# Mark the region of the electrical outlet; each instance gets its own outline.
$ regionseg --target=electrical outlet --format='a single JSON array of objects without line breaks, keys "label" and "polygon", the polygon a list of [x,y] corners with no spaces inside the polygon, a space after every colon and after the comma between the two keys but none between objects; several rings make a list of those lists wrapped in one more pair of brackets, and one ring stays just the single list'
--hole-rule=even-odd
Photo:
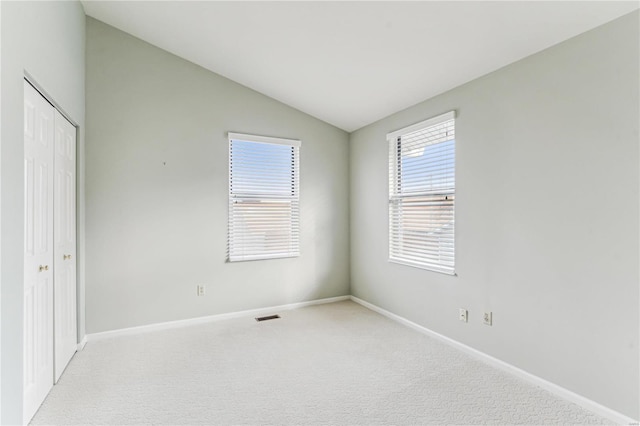
[{"label": "electrical outlet", "polygon": [[200,296],[204,296],[205,294],[205,286],[203,285],[197,285],[197,295]]},{"label": "electrical outlet", "polygon": [[491,326],[492,324],[492,312],[485,312],[484,314],[483,321],[485,325],[487,325]]},{"label": "electrical outlet", "polygon": [[459,320],[463,322],[467,322],[468,320],[468,312],[466,309],[460,308],[459,311]]}]

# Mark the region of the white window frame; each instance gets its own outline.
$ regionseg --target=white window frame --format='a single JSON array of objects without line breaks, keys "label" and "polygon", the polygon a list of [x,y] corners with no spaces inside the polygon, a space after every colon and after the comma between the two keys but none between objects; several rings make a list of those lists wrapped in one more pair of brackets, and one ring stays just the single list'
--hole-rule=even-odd
[{"label": "white window frame", "polygon": [[[301,145],[301,140],[228,132],[229,153],[228,157],[229,163],[229,204],[227,261],[232,262],[271,259],[296,257],[300,256],[300,228],[299,223],[300,209],[299,205],[300,187],[300,160],[299,149]],[[292,183],[292,195],[286,196],[279,194],[271,196],[258,196],[254,194],[233,190],[233,182],[232,169],[233,165],[232,152],[233,140],[237,141],[276,145],[283,145],[293,148]],[[241,246],[240,239],[242,235],[234,235],[234,207],[239,203],[248,201],[267,202],[276,202],[290,203],[291,215],[291,230],[292,242],[289,248],[280,252],[243,254],[237,248]]]},{"label": "white window frame", "polygon": [[[456,275],[455,268],[455,148],[456,142],[454,142],[454,165],[453,169],[454,177],[453,188],[436,193],[430,192],[428,196],[441,196],[443,204],[447,203],[452,205],[451,220],[452,243],[446,243],[451,247],[450,249],[438,239],[438,252],[442,251],[449,257],[453,257],[452,266],[443,261],[434,261],[432,257],[428,259],[426,253],[422,259],[415,255],[403,255],[398,247],[402,247],[402,242],[404,231],[402,220],[403,216],[396,216],[394,224],[394,208],[401,204],[404,200],[408,200],[412,197],[426,196],[425,194],[417,193],[406,194],[402,192],[399,161],[401,161],[402,149],[397,145],[402,143],[402,137],[418,131],[424,130],[454,120],[454,130],[455,126],[456,111],[451,111],[387,134],[387,140],[389,144],[389,243],[389,261],[396,263],[450,275]],[[434,241],[416,243],[424,244],[416,250],[427,250],[427,245]]]}]

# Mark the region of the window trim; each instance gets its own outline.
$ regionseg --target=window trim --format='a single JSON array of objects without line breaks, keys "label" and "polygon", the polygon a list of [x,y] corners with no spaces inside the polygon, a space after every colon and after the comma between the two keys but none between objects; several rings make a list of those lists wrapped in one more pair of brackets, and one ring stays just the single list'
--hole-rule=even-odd
[{"label": "window trim", "polygon": [[[274,259],[281,259],[299,257],[301,254],[300,245],[300,157],[299,149],[303,141],[296,139],[292,139],[246,134],[242,133],[228,132],[228,203],[229,201],[227,226],[228,230],[227,243],[227,262],[232,263],[248,261]],[[292,206],[296,204],[296,217],[292,216],[291,226],[292,230],[297,226],[296,234],[297,242],[297,252],[290,251],[278,253],[258,254],[242,256],[232,256],[231,251],[231,244],[233,232],[232,222],[234,199],[252,199],[259,200],[263,199],[270,200],[276,199],[289,200]],[[278,196],[268,197],[242,196],[234,197],[232,190],[232,144],[234,140],[253,143],[262,143],[272,145],[281,145],[290,147],[296,149],[295,154],[294,182],[296,188],[295,197],[288,197],[282,198]]]},{"label": "window trim", "polygon": [[[388,217],[388,262],[394,263],[421,269],[439,273],[451,276],[457,276],[455,259],[456,249],[455,241],[456,237],[455,226],[453,235],[454,243],[453,255],[454,259],[453,268],[439,267],[436,265],[427,265],[409,260],[396,257],[392,255],[392,218],[391,211],[392,199],[400,197],[395,191],[394,178],[389,172],[389,181],[388,206],[389,210]],[[389,160],[391,160],[391,150],[398,153],[398,139],[407,134],[411,133],[449,121],[454,119],[454,127],[457,114],[455,110],[447,112],[391,132],[387,133],[387,139],[389,150]],[[393,156],[393,163],[388,163],[389,171],[393,171],[394,177],[398,168],[398,155]],[[456,212],[455,206],[456,180],[454,174],[454,186],[452,194],[454,196],[453,209],[454,225]],[[417,194],[406,195],[408,198]],[[455,169],[455,155],[454,157],[454,171]]]},{"label": "window trim", "polygon": [[387,134],[387,141],[395,140],[397,137],[407,133],[411,133],[424,128],[436,125],[449,120],[456,119],[456,112],[457,111],[453,110],[448,112],[428,119],[403,128],[394,131]]},{"label": "window trim", "polygon": [[233,139],[242,141],[262,143],[275,144],[290,146],[300,148],[301,144],[301,140],[293,139],[288,139],[284,138],[263,136],[246,134],[238,133],[228,132],[228,140],[230,144]]}]

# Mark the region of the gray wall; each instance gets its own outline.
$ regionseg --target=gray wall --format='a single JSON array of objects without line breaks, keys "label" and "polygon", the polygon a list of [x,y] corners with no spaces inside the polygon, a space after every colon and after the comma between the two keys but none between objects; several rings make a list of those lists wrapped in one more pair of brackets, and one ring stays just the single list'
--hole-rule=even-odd
[{"label": "gray wall", "polygon": [[[87,18],[87,136],[86,175],[87,329],[88,333],[349,294],[348,134],[314,118],[166,52],[92,18]],[[226,263],[228,202],[228,131],[270,136],[301,139],[301,254],[298,258]],[[206,284],[206,296],[196,296],[196,284]]]},{"label": "gray wall", "polygon": [[[638,16],[636,12],[361,129],[351,134],[351,288],[352,294],[634,418],[640,418],[638,402],[639,272],[639,63]],[[460,113],[456,123],[457,145],[456,246],[457,278],[388,262],[388,149],[386,133],[453,109]],[[470,323],[458,322],[457,314],[460,307],[469,309]],[[493,311],[494,326],[482,325],[482,312]]]},{"label": "gray wall", "polygon": [[[1,21],[1,43],[0,50],[2,66],[1,83],[1,160],[0,171],[2,215],[0,221],[2,238],[1,243],[1,350],[1,386],[2,424],[22,423],[23,253],[24,214],[23,209],[23,80],[26,70],[80,126],[79,152],[82,156],[84,120],[85,20],[83,7],[77,2],[3,2]],[[80,261],[83,254],[79,251]]]}]

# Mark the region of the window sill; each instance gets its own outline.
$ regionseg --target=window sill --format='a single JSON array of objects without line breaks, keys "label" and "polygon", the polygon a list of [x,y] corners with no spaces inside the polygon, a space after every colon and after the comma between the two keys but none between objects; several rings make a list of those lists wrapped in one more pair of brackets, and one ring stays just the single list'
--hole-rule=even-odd
[{"label": "window sill", "polygon": [[390,258],[387,260],[391,263],[394,263],[406,266],[414,267],[415,268],[425,270],[442,274],[456,277],[458,276],[454,269],[453,271],[447,269],[441,268],[443,269],[428,266],[413,262],[400,259]]}]

